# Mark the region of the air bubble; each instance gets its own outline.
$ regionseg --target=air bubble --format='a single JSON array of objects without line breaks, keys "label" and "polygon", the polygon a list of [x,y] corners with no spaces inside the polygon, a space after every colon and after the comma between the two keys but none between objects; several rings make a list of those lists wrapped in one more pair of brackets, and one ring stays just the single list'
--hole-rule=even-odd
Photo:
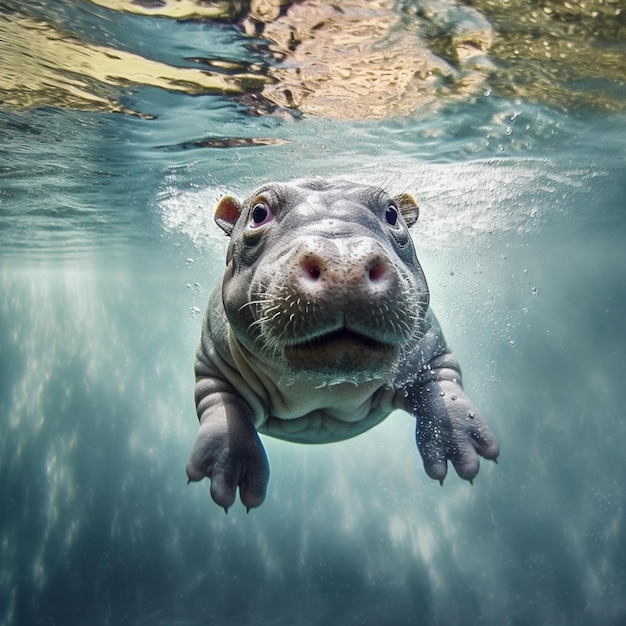
[{"label": "air bubble", "polygon": [[474,419],[475,417],[475,413],[471,411],[468,413],[468,417],[471,419]]},{"label": "air bubble", "polygon": [[456,395],[452,395],[451,398],[452,401],[456,401],[457,400],[457,396]]}]

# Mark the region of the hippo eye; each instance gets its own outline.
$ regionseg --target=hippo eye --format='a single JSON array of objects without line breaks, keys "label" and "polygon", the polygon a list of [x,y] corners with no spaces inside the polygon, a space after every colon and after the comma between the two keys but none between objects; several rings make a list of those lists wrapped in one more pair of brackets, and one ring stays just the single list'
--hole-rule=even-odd
[{"label": "hippo eye", "polygon": [[398,221],[399,213],[398,208],[393,204],[389,204],[386,209],[385,218],[388,224],[392,226],[396,225]]},{"label": "hippo eye", "polygon": [[252,222],[250,225],[252,228],[259,227],[273,220],[274,215],[268,206],[263,202],[257,202],[252,209]]}]

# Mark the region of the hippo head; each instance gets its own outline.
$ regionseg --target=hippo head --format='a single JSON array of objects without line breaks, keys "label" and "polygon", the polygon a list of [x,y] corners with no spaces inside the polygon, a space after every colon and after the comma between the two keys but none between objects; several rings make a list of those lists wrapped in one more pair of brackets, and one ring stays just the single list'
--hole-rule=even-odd
[{"label": "hippo head", "polygon": [[287,184],[272,183],[261,187],[242,203],[229,196],[221,200],[215,214],[216,223],[231,237],[222,289],[223,305],[234,337],[253,357],[284,376],[304,377],[314,384],[358,383],[374,379],[392,380],[403,353],[421,338],[429,299],[427,283],[417,259],[408,229],[418,218],[418,206],[409,195],[392,198],[380,188],[346,181],[305,180]]}]

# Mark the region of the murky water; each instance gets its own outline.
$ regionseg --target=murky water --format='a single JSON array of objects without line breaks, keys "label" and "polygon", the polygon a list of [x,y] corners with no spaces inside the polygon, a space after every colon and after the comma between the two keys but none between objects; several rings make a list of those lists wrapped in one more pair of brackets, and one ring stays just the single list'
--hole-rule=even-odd
[{"label": "murky water", "polygon": [[[214,624],[221,625],[540,624],[619,624],[626,620],[626,533],[624,525],[626,330],[626,213],[625,16],[624,2],[551,3],[491,2],[344,2],[341,11],[311,1],[280,10],[276,3],[67,1],[0,4],[0,624]],[[399,412],[367,434],[341,444],[307,447],[264,438],[273,471],[266,503],[249,514],[236,505],[226,515],[210,501],[207,484],[187,486],[184,467],[197,427],[193,398],[193,358],[208,294],[221,278],[226,241],[212,222],[213,205],[224,192],[243,195],[262,181],[311,175],[336,175],[380,183],[418,198],[422,210],[413,235],[446,336],[463,366],[466,388],[484,413],[502,445],[499,464],[484,463],[473,487],[451,475],[442,488],[425,476],[414,443],[412,418]]]}]

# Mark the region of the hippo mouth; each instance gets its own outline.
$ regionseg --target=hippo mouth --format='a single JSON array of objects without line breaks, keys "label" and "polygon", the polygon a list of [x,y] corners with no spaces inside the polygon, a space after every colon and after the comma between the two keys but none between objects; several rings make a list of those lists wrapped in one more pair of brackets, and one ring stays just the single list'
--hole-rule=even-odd
[{"label": "hippo mouth", "polygon": [[387,368],[396,360],[398,353],[398,347],[392,344],[386,343],[364,334],[346,328],[342,328],[337,330],[320,334],[302,341],[288,345],[285,349],[285,355],[289,363],[296,368],[320,373],[337,374],[345,373],[350,374],[371,371],[373,375],[377,375],[379,369]]},{"label": "hippo mouth", "polygon": [[393,345],[381,342],[369,336],[344,328],[337,330],[325,333],[319,335],[294,344],[290,347],[301,349],[314,349],[327,347],[335,343],[353,343],[366,348],[377,350],[383,350],[393,348]]}]

